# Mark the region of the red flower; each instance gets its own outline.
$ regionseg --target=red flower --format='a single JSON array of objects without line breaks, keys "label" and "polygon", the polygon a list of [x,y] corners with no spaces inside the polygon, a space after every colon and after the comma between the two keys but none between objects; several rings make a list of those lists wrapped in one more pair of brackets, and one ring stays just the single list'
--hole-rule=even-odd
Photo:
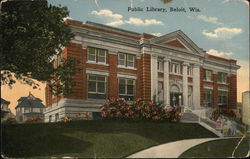
[{"label": "red flower", "polygon": [[170,113],[166,113],[166,115],[165,115],[167,119],[170,118]]}]

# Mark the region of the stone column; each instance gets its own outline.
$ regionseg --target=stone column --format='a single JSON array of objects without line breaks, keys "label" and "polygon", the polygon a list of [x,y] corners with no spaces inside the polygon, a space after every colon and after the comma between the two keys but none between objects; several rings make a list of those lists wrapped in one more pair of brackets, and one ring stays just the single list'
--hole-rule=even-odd
[{"label": "stone column", "polygon": [[200,66],[197,64],[195,64],[193,68],[193,104],[194,108],[199,108],[200,106]]},{"label": "stone column", "polygon": [[169,106],[170,104],[170,94],[169,79],[169,67],[170,59],[166,59],[165,57],[164,62],[164,102],[166,106]]},{"label": "stone column", "polygon": [[188,80],[187,71],[188,63],[183,63],[183,105],[184,107],[188,107]]},{"label": "stone column", "polygon": [[157,102],[158,97],[157,99],[158,93],[158,76],[157,61],[157,56],[153,54],[151,57],[151,100],[155,99],[154,98],[154,95],[156,100]]}]

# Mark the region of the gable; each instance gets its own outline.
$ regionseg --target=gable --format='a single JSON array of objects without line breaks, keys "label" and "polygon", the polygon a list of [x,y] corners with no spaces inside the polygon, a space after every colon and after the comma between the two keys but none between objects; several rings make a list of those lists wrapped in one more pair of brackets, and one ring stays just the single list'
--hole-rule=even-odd
[{"label": "gable", "polygon": [[155,44],[160,45],[172,47],[172,49],[177,48],[175,49],[180,49],[184,51],[188,52],[192,54],[202,55],[202,56],[204,55],[204,51],[200,48],[186,35],[180,30],[177,30],[177,31],[169,33],[159,37],[154,38],[150,40],[151,44]]},{"label": "gable", "polygon": [[180,41],[176,39],[177,40],[172,40],[168,42],[167,42],[164,44],[168,45],[180,48],[187,49]]}]

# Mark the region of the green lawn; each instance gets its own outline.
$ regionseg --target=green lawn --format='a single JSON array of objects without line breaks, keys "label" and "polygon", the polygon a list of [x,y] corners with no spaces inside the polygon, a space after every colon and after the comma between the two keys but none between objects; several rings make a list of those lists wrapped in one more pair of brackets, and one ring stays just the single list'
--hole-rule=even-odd
[{"label": "green lawn", "polygon": [[3,154],[9,157],[50,157],[55,156],[60,157],[64,156],[83,157],[91,158],[94,157],[100,158],[111,157],[125,157],[133,153],[155,145],[178,140],[194,138],[200,138],[215,137],[217,136],[197,124],[183,123],[155,122],[143,121],[145,122],[132,122],[110,121],[75,121],[70,123],[55,123],[27,124],[5,125],[3,127],[3,141],[2,150]]},{"label": "green lawn", "polygon": [[[232,139],[225,139],[207,142],[196,146],[188,150],[182,154],[181,154],[180,158],[187,158],[192,157],[207,158],[207,157],[214,158],[224,158],[231,157],[232,155],[233,150],[240,140],[240,138],[234,138]],[[243,139],[243,140],[237,149],[235,153],[235,157],[246,157],[247,154],[249,149],[249,144],[250,140],[248,136],[247,138]]]}]

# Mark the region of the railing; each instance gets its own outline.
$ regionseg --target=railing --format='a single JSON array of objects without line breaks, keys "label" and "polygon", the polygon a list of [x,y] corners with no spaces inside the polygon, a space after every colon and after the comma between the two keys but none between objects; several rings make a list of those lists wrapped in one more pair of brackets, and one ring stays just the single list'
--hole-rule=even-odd
[{"label": "railing", "polygon": [[[198,119],[197,123],[198,122],[201,125],[205,127],[211,131],[215,133],[219,136],[222,136],[221,132],[215,129],[216,125],[216,122],[212,120],[208,117],[210,117],[210,112],[209,108],[205,107],[196,108],[194,109],[187,107],[183,107],[185,113],[187,110],[196,115],[197,115]],[[209,123],[211,124],[208,124]]]}]

